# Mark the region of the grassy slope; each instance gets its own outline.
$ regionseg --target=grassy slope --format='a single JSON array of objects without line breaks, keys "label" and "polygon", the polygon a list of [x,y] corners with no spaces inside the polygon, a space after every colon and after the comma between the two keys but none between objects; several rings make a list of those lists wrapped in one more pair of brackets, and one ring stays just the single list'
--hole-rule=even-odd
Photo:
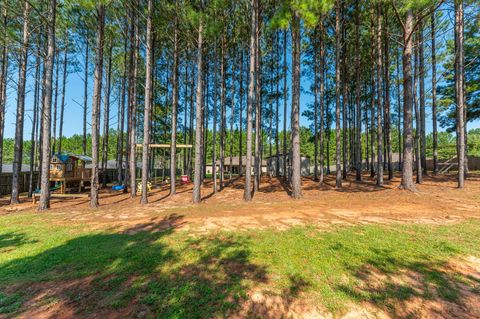
[{"label": "grassy slope", "polygon": [[[195,317],[225,316],[235,310],[252,287],[259,287],[291,300],[303,295],[334,312],[340,311],[351,302],[369,301],[388,311],[392,301],[406,299],[419,294],[411,286],[393,281],[388,282],[380,288],[365,287],[365,274],[373,268],[388,276],[407,271],[415,271],[421,275],[422,284],[432,288],[422,292],[422,298],[430,298],[435,294],[446,300],[455,302],[457,295],[455,281],[466,283],[474,289],[479,289],[480,282],[460,276],[451,277],[443,271],[445,263],[453,257],[468,255],[480,256],[480,221],[467,221],[460,224],[440,226],[426,225],[407,225],[338,227],[329,232],[319,232],[312,228],[296,228],[285,231],[257,231],[238,233],[220,232],[196,236],[179,231],[144,231],[131,235],[113,230],[94,230],[86,225],[61,226],[51,222],[48,216],[18,214],[0,217],[0,314],[12,315],[28,306],[37,307],[45,303],[52,304],[65,302],[77,312],[84,315],[122,309],[133,305],[135,310],[170,318]],[[32,299],[34,295],[49,286],[49,293],[40,301]]]}]

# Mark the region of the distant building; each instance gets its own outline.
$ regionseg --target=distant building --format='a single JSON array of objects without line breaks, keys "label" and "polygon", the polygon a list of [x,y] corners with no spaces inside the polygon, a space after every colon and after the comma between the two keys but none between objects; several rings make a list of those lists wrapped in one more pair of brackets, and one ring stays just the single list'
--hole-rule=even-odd
[{"label": "distant building", "polygon": [[[2,173],[12,173],[13,171],[13,164],[2,164]],[[28,164],[22,164],[21,167],[21,172],[30,172],[30,165]],[[34,166],[34,171],[38,171],[39,170],[35,167]]]},{"label": "distant building", "polygon": [[[232,157],[232,160],[230,164],[230,156],[226,156],[224,160],[224,173],[226,174],[230,173],[231,168],[231,173],[235,175],[240,173],[240,158],[237,156]],[[267,162],[264,158],[262,161],[261,167],[262,173],[267,173]],[[212,163],[206,165],[206,174],[213,174],[213,167]],[[245,173],[246,167],[246,156],[242,156],[242,172]],[[219,172],[220,170],[220,162],[219,158],[216,162],[216,171]],[[255,158],[256,157],[252,156],[252,174],[254,169]]]},{"label": "distant building", "polygon": [[[306,155],[301,155],[301,176],[308,176],[311,174],[310,165],[311,167],[310,161],[310,157]],[[277,155],[273,155],[272,157],[268,157],[266,158],[268,170],[269,175],[275,175],[276,173],[277,159]],[[284,154],[278,154],[278,158],[279,172],[280,176],[285,176],[284,167]],[[291,173],[292,154],[290,152],[286,157],[286,162],[287,174],[290,175]]]}]

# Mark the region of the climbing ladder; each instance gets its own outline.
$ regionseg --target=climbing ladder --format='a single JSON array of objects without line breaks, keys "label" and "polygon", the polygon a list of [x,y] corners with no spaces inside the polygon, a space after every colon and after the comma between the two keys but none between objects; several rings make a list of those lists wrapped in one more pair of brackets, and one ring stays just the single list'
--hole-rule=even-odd
[{"label": "climbing ladder", "polygon": [[455,156],[442,163],[438,163],[439,167],[440,167],[439,172],[440,174],[444,174],[449,172],[454,166],[458,166],[458,162],[456,161],[457,157]]}]

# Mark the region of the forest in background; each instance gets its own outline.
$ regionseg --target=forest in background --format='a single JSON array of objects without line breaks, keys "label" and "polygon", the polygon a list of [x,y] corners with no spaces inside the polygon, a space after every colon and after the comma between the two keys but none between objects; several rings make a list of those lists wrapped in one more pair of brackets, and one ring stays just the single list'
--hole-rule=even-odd
[{"label": "forest in background", "polygon": [[[479,1],[406,0],[374,1],[326,0],[238,0],[117,0],[113,1],[33,0],[3,0],[1,4],[0,141],[0,162],[7,162],[11,141],[3,138],[6,102],[16,100],[15,134],[13,152],[12,204],[18,203],[18,179],[22,163],[30,163],[30,169],[40,168],[41,210],[49,207],[49,160],[53,153],[65,151],[71,138],[62,138],[69,105],[65,104],[66,82],[71,72],[84,73],[83,133],[74,137],[74,150],[92,156],[91,207],[98,207],[99,172],[108,157],[114,157],[119,163],[118,182],[135,198],[137,177],[145,191],[151,167],[150,142],[171,144],[168,152],[172,166],[177,166],[176,145],[182,143],[194,145],[188,153],[189,173],[194,179],[193,202],[198,203],[207,159],[220,160],[220,171],[214,174],[214,192],[225,186],[225,158],[235,150],[246,158],[245,175],[245,200],[250,200],[259,187],[261,178],[260,159],[271,153],[291,157],[287,179],[293,198],[301,198],[300,153],[313,154],[314,179],[322,183],[326,162],[336,165],[336,187],[340,188],[349,173],[354,173],[357,181],[361,180],[364,160],[379,187],[398,169],[392,165],[393,151],[401,154],[401,187],[413,191],[426,173],[426,158],[431,155],[435,174],[446,147],[440,148],[442,142],[456,152],[458,161],[458,185],[461,189],[468,174],[466,155],[476,153],[476,131],[468,135],[468,123],[479,119]],[[137,158],[143,162],[140,177],[136,173]],[[301,127],[301,115],[310,121],[310,127]],[[141,203],[148,203],[148,193],[142,190]],[[32,122],[30,135],[24,129],[26,121]],[[311,97],[306,104],[299,99],[305,93]],[[438,124],[454,135],[439,132]],[[26,105],[26,95],[31,95],[32,105]],[[137,153],[137,143],[142,144],[141,155]],[[171,195],[175,195],[175,183],[171,183]],[[433,133],[427,135],[427,122]],[[128,165],[122,170],[124,159]]]},{"label": "forest in background", "polygon": [[[445,131],[438,133],[438,158],[441,160],[447,160],[456,155],[455,142],[455,134]],[[300,135],[301,145],[301,154],[309,157],[313,160],[315,151],[315,140],[311,129],[307,127],[301,127]],[[70,137],[64,137],[62,142],[65,153],[82,154],[82,135],[77,134]],[[480,129],[473,129],[468,131],[469,149],[468,154],[471,156],[480,157]],[[237,128],[233,133],[226,132],[226,140],[231,141],[233,153],[230,153],[230,147],[225,150],[225,157],[238,156],[240,149],[239,136],[240,132]],[[118,133],[115,129],[110,129],[109,136],[112,141],[108,143],[107,160],[117,160],[117,149]],[[4,163],[12,163],[14,154],[14,138],[8,138],[4,140]],[[325,155],[325,164],[335,162],[335,134],[332,130],[331,134],[323,133],[330,136],[329,142],[325,141],[325,147],[329,149],[329,160]],[[212,133],[211,129],[207,134],[207,145],[208,149],[206,153],[207,165],[212,163]],[[433,158],[433,134],[431,133],[426,135],[426,153],[428,158]],[[30,164],[31,141],[25,141],[23,147],[24,151],[23,164]],[[397,130],[392,130],[392,153],[398,153],[400,149],[398,140],[399,135]],[[86,155],[91,156],[91,137],[87,133],[87,150]],[[265,150],[265,157],[275,156],[277,152],[275,145],[272,145],[272,154],[269,153],[269,149]],[[169,158],[169,150],[166,150],[159,155],[164,157],[167,162]],[[263,136],[263,142],[267,144],[268,136]],[[362,143],[366,142],[366,136],[362,134]],[[178,136],[180,140],[184,140],[181,131]],[[280,144],[279,152],[281,153],[284,145]],[[280,132],[279,137],[281,141],[284,133]],[[246,133],[242,132],[244,142],[246,138]],[[220,152],[220,146],[216,145],[216,151]],[[245,153],[245,142],[243,146],[242,154]],[[104,137],[100,135],[100,140],[103,141]],[[291,146],[287,143],[287,150]],[[365,156],[365,149],[363,149],[363,156]],[[183,158],[184,152],[179,156]],[[164,164],[168,167],[169,163]],[[161,164],[157,163],[157,167]]]}]

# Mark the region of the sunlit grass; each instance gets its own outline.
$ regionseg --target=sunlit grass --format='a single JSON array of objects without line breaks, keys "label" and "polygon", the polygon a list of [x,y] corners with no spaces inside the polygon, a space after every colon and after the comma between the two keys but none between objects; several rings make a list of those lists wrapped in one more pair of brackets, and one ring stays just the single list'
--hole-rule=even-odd
[{"label": "sunlit grass", "polygon": [[[197,317],[226,316],[235,311],[253,288],[294,300],[306,296],[315,303],[334,312],[342,311],[348,304],[366,301],[388,310],[393,302],[417,296],[428,299],[436,295],[445,300],[455,302],[458,296],[456,285],[451,282],[467,283],[476,292],[480,283],[459,274],[450,277],[442,270],[449,260],[466,255],[480,256],[480,222],[475,220],[449,225],[376,225],[333,228],[327,232],[308,227],[293,228],[286,231],[267,230],[242,232],[216,232],[200,235],[192,235],[183,231],[143,232],[134,233],[94,230],[87,225],[63,225],[52,223],[48,216],[36,214],[22,215],[0,216],[0,313],[14,314],[24,310],[23,305],[42,289],[44,283],[58,283],[61,293],[46,294],[45,303],[65,301],[78,305],[77,312],[92,313],[106,309],[117,310],[130,306],[161,317]],[[368,287],[368,276],[372,268],[389,278],[406,271],[416,272],[426,289],[420,292],[407,285],[389,281],[380,287]],[[80,285],[65,285],[76,280],[84,283]],[[25,287],[34,287],[26,292]]]}]

